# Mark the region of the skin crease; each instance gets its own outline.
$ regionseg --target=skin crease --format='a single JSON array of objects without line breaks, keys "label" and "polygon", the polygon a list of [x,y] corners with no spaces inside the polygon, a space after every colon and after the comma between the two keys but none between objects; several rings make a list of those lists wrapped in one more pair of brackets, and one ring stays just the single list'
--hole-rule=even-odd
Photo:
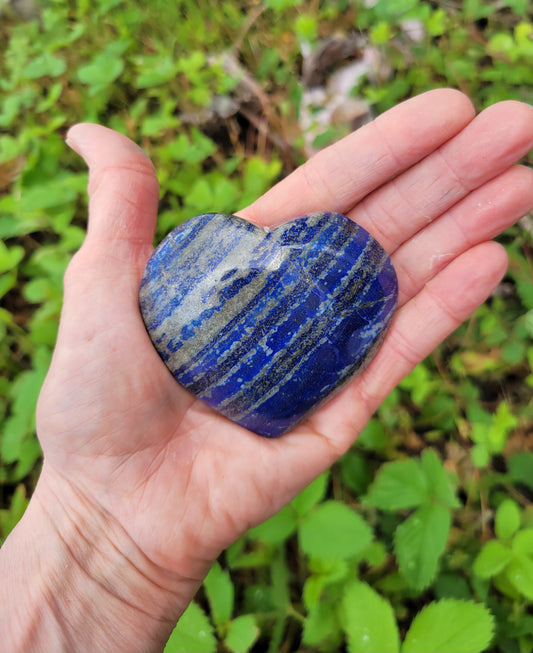
[{"label": "skin crease", "polygon": [[377,407],[402,378],[482,303],[501,280],[507,265],[505,250],[491,240],[533,207],[533,170],[514,164],[533,147],[533,109],[517,102],[498,103],[476,116],[469,100],[458,91],[438,89],[404,102],[308,161],[239,215],[259,225],[273,226],[308,211],[332,210],[344,213],[375,235],[391,256],[399,277],[399,308],[382,348],[365,372],[318,412],[278,440],[263,439],[225,420],[179,386],[156,354],[145,331],[138,308],[139,280],[152,249],[159,190],[153,167],[143,152],[127,138],[98,125],[80,124],[69,130],[68,142],[88,163],[90,207],[87,238],[65,275],[64,305],[56,349],[37,407],[37,430],[44,454],[43,472],[27,512],[0,552],[0,651],[134,651],[161,650],[177,619],[193,597],[214,559],[246,530],[273,515],[350,447]]}]

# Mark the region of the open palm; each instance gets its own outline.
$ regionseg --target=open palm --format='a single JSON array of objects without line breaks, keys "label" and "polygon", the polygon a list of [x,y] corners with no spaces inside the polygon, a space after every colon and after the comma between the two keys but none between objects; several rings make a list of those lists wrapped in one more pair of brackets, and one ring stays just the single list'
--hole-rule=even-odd
[{"label": "open palm", "polygon": [[45,457],[43,476],[70,487],[89,505],[109,516],[110,528],[121,527],[149,559],[162,568],[199,581],[220,551],[251,526],[274,514],[350,446],[387,393],[489,295],[506,271],[506,252],[491,240],[533,206],[533,171],[513,164],[533,146],[533,109],[515,102],[497,104],[475,118],[470,102],[456,91],[438,89],[402,104],[319,154],[238,215],[258,224],[273,226],[308,211],[331,210],[346,214],[376,237],[391,256],[399,278],[399,308],[383,346],[370,366],[334,399],[291,432],[274,441],[262,438],[225,420],[178,385],[159,358],[146,334],[137,304],[141,274],[152,249],[159,189],[152,165],[140,149],[124,137],[97,125],[78,125],[70,131],[69,142],[86,160],[90,169],[90,215],[87,239],[69,266],[65,281],[65,300],[57,347],[38,405],[38,431]]}]

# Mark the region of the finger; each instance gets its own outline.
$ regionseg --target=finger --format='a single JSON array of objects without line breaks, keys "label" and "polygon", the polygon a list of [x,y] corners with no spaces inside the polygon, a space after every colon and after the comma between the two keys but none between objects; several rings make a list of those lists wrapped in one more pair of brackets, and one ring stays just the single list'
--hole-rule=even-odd
[{"label": "finger", "polygon": [[158,184],[152,164],[144,152],[128,138],[112,130],[94,124],[79,124],[69,129],[66,142],[86,161],[89,168],[89,209],[88,234],[79,252],[74,256],[67,269],[64,281],[64,303],[61,320],[60,333],[62,343],[70,342],[76,347],[114,329],[136,335],[143,341],[147,339],[138,308],[138,290],[143,269],[151,252],[157,212]]},{"label": "finger", "polygon": [[508,228],[529,211],[533,205],[533,170],[527,167],[515,166],[488,182],[455,205],[441,217],[401,246],[391,257],[398,276],[399,286],[398,306],[401,306],[420,291],[423,286],[438,273],[451,261],[471,247],[493,238]]},{"label": "finger", "polygon": [[158,198],[158,181],[152,164],[142,149],[126,137],[110,129],[97,125],[85,123],[76,125],[68,131],[67,142],[86,162],[89,168],[89,224],[85,248],[90,247],[94,254],[118,263],[125,260],[128,264],[137,259],[144,264],[151,251],[156,222]]},{"label": "finger", "polygon": [[507,257],[503,247],[493,242],[487,242],[470,249],[451,263],[425,285],[422,290],[398,311],[382,346],[370,366],[337,397],[313,417],[311,421],[316,431],[327,434],[338,451],[349,447],[356,433],[360,432],[371,415],[394,387],[420,362],[427,356],[479,306],[484,302],[500,281],[506,271]]},{"label": "finger", "polygon": [[533,108],[520,102],[508,101],[491,106],[480,114],[457,135],[419,163],[370,195],[357,205],[348,216],[372,233],[389,253],[394,252],[397,247],[472,191],[513,165],[533,147]]},{"label": "finger", "polygon": [[438,89],[420,95],[397,106],[335,144],[320,152],[277,185],[239,215],[259,224],[274,225],[309,211],[328,210],[345,213],[370,192],[419,161],[463,129],[474,117],[473,107],[465,95],[450,89]]}]

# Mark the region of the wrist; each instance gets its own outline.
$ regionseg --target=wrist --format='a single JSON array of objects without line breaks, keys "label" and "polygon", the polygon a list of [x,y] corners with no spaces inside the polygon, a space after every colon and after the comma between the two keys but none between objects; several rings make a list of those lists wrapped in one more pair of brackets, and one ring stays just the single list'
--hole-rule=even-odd
[{"label": "wrist", "polygon": [[168,572],[151,562],[135,544],[122,526],[59,475],[45,466],[32,500],[23,518],[0,552],[0,574],[5,594],[0,601],[0,632],[8,634],[6,650],[87,651],[110,651],[161,650],[177,620],[193,596],[199,584],[197,580],[184,578]]}]

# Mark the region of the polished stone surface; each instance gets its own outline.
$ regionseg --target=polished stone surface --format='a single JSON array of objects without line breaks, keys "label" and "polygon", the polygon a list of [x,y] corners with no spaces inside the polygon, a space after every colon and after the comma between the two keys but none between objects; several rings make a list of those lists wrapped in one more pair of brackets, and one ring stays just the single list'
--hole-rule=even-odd
[{"label": "polished stone surface", "polygon": [[162,241],[147,264],[140,290],[140,306],[146,328],[159,354],[179,383],[231,420],[259,434],[273,438],[289,430],[366,366],[379,347],[395,310],[397,298],[397,278],[389,258],[374,237],[346,217],[329,211],[304,216],[267,231],[233,215],[206,213],[181,224]]}]

